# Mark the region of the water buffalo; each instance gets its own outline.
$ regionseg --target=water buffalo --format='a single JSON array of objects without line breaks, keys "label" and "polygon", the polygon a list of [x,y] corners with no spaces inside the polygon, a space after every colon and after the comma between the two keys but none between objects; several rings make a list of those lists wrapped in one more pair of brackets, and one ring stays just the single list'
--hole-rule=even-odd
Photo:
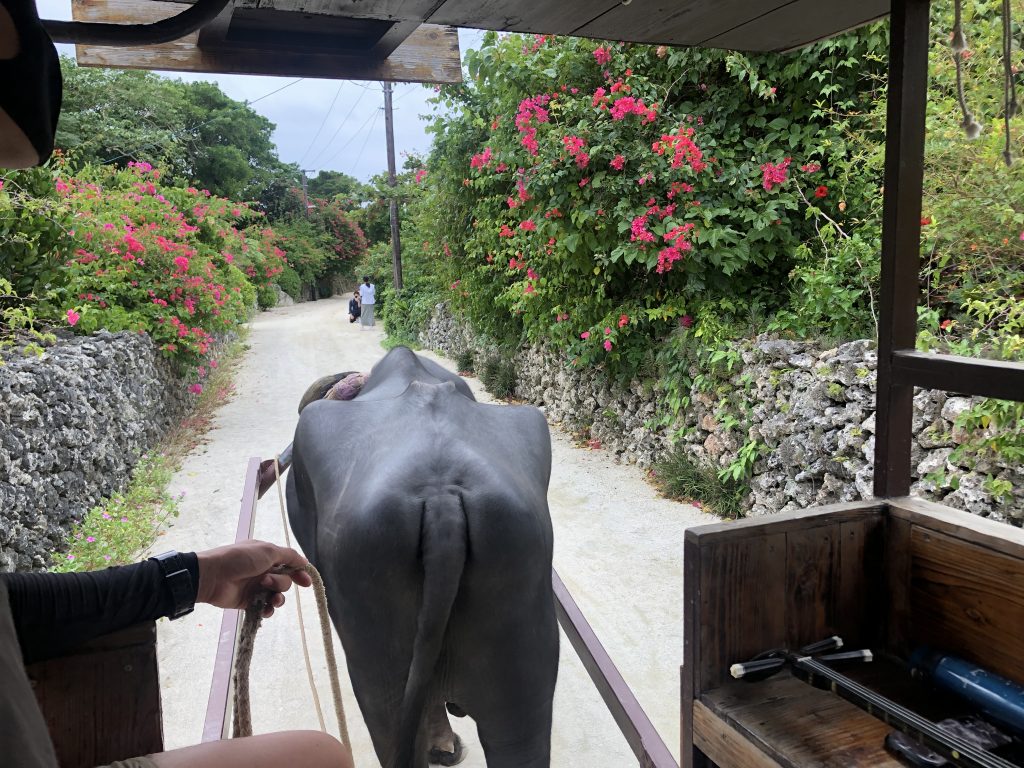
[{"label": "water buffalo", "polygon": [[476,722],[489,768],[549,768],[553,693],[558,663],[558,635],[551,581],[552,531],[546,498],[551,464],[550,438],[544,417],[535,407],[479,404],[462,378],[400,346],[376,364],[353,400],[331,401],[323,398],[344,374],[320,380],[307,391],[293,443],[287,497],[290,522],[300,545],[324,577],[333,621],[341,637],[355,694],[383,768],[424,768],[431,761],[453,766],[462,757],[461,743],[451,730],[446,712],[470,715]]}]

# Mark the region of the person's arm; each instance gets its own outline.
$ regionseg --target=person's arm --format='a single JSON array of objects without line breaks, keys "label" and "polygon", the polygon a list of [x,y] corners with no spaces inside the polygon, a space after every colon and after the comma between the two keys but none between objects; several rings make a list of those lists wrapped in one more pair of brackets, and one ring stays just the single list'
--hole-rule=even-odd
[{"label": "person's arm", "polygon": [[[170,615],[175,607],[175,600],[160,565],[153,559],[141,563],[94,572],[69,574],[35,573],[0,574],[8,588],[11,610],[25,664],[64,653],[96,637],[148,620]],[[263,616],[270,616],[284,601],[283,593],[294,582],[307,587],[310,583],[309,576],[303,570],[307,561],[295,551],[263,542],[250,541],[199,553],[181,554],[191,579],[192,592],[186,597],[194,602],[204,602],[225,608],[244,608],[261,590],[271,593]],[[283,566],[287,572],[270,572]]]}]

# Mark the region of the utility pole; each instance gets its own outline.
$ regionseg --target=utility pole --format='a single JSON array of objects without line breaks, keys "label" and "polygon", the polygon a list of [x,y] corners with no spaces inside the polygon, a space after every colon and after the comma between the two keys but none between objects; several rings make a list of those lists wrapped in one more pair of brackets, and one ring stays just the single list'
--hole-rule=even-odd
[{"label": "utility pole", "polygon": [[389,207],[393,258],[393,282],[396,293],[401,292],[403,286],[402,281],[402,274],[401,251],[398,206],[395,189],[397,185],[393,124],[392,97],[392,82],[383,82],[388,171],[388,183],[392,190]]},{"label": "utility pole", "polygon": [[314,169],[300,169],[301,175],[302,192],[304,211],[305,216],[308,218],[309,214],[309,206],[307,194],[307,173],[314,173]]}]

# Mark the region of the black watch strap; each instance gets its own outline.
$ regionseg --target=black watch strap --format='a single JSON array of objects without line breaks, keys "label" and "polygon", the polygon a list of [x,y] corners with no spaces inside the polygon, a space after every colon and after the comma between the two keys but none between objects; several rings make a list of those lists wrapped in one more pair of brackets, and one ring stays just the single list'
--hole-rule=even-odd
[{"label": "black watch strap", "polygon": [[172,550],[150,558],[157,562],[164,576],[164,582],[172,598],[172,608],[168,616],[172,620],[185,616],[193,611],[196,592],[196,587],[182,555]]}]

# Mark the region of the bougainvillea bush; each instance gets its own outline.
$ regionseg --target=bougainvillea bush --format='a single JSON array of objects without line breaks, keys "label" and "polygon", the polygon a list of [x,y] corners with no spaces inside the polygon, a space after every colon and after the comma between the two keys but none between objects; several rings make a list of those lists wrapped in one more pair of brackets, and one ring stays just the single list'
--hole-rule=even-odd
[{"label": "bougainvillea bush", "polygon": [[[576,39],[487,35],[480,51],[467,54],[470,82],[440,90],[435,148],[419,180],[433,209],[422,237],[442,276],[452,305],[480,329],[530,340],[549,339],[567,348],[572,359],[634,373],[650,357],[651,344],[711,309],[734,320],[780,308],[789,298],[789,277],[801,247],[816,249],[828,220],[855,221],[871,214],[878,187],[877,168],[847,173],[856,158],[846,138],[854,130],[876,135],[880,127],[863,120],[880,91],[885,33],[876,27],[815,46],[799,57],[765,56],[604,43]],[[867,296],[853,298],[867,307]]]},{"label": "bougainvillea bush", "polygon": [[[211,195],[208,191],[162,184],[159,171],[144,163],[131,163],[125,168],[87,166],[70,176],[58,159],[57,170],[43,168],[9,175],[6,182],[12,212],[44,210],[60,226],[61,238],[43,254],[47,269],[35,280],[33,302],[38,317],[81,333],[130,330],[149,334],[164,353],[179,363],[198,380],[207,375],[214,339],[245,320],[258,290],[266,290],[286,266],[285,252],[276,246],[272,231],[258,226],[257,215],[244,205]],[[31,243],[33,232],[23,224],[18,234]],[[49,189],[40,188],[39,179],[50,179]],[[191,388],[201,391],[201,382],[195,380]]]}]

